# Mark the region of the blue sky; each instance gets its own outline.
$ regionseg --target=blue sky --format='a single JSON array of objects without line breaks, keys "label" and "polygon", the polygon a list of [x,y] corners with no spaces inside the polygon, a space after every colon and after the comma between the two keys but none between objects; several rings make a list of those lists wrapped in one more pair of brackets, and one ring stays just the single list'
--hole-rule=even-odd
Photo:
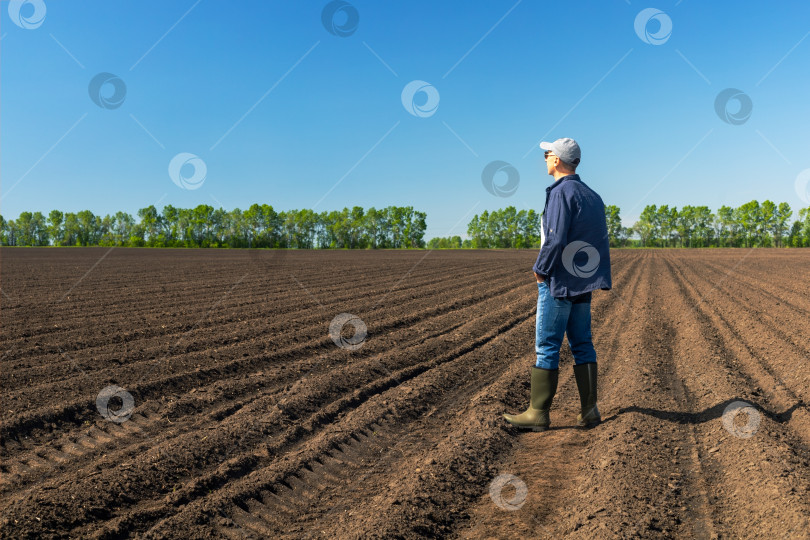
[{"label": "blue sky", "polygon": [[[428,213],[427,238],[464,233],[472,214],[508,206],[541,210],[549,182],[537,142],[566,136],[579,140],[583,154],[579,175],[609,203],[619,205],[625,225],[632,225],[645,204],[736,206],[753,199],[789,202],[795,211],[808,205],[807,194],[796,187],[797,176],[810,167],[810,2],[798,1],[779,3],[610,0],[582,2],[499,1],[353,1],[344,3],[331,20],[336,36],[322,22],[326,1],[227,0],[38,0],[41,5],[1,0],[0,10],[0,211],[9,220],[25,210],[91,210],[96,213],[134,212],[147,205],[247,207],[255,202],[272,204],[276,209],[411,206]],[[483,167],[498,159],[517,169],[521,180],[514,195],[499,198],[483,188]],[[88,85],[100,73],[111,73],[127,86],[119,107],[103,108],[91,99]],[[751,115],[735,124],[722,120],[715,108],[716,97],[727,88],[739,89],[752,105]],[[432,85],[439,106],[418,117],[403,107],[402,90],[415,79]],[[206,165],[205,178],[192,177],[193,190],[171,180],[168,164],[180,153],[194,154]],[[635,20],[648,7],[653,15],[637,34]],[[113,84],[101,85],[102,98],[115,99]],[[734,117],[741,104],[732,98],[725,110]],[[189,163],[180,170],[186,179],[199,172]],[[425,107],[426,93],[415,94],[416,108]],[[346,28],[351,12],[358,15],[357,27]]]}]

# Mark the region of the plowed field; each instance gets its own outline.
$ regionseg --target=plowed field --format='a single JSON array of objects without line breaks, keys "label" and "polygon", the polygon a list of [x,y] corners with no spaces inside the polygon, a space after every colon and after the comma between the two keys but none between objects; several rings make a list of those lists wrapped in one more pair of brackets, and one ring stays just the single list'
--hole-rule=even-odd
[{"label": "plowed field", "polygon": [[[585,537],[810,538],[810,250],[613,250],[613,290],[593,293],[593,334],[599,362],[601,425],[585,431],[574,428],[579,402],[568,345],[563,346],[559,387],[548,433],[521,433],[502,420],[502,412],[521,412],[528,404],[529,370],[533,363],[536,290],[530,270],[537,251],[277,252],[273,251],[2,248],[0,355],[0,538],[298,538],[389,537],[534,538]],[[343,313],[355,316],[336,335],[329,325]],[[368,331],[354,335],[360,319]]]}]

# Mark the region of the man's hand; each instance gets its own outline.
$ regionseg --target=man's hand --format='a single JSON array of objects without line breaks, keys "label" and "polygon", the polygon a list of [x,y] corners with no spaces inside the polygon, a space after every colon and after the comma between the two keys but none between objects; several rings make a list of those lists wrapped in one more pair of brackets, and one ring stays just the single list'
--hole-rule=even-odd
[{"label": "man's hand", "polygon": [[539,283],[544,281],[544,278],[536,273],[537,272],[534,272],[534,276],[535,276],[537,282]]}]

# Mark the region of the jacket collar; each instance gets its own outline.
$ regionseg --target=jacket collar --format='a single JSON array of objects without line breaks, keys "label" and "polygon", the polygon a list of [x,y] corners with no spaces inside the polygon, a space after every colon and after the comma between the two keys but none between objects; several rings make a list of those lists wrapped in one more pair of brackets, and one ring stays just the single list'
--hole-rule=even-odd
[{"label": "jacket collar", "polygon": [[560,185],[567,180],[580,181],[579,175],[575,173],[562,177],[558,180],[554,182],[546,188],[546,191],[549,192],[556,187]]}]

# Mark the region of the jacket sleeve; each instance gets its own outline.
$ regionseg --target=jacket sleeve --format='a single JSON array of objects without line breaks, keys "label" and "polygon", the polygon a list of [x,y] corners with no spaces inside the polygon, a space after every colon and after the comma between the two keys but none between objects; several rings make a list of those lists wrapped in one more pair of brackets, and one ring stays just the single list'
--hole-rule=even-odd
[{"label": "jacket sleeve", "polygon": [[571,209],[569,203],[562,194],[562,189],[556,189],[551,192],[546,213],[547,232],[545,242],[540,251],[533,271],[544,277],[550,277],[556,268],[561,267],[562,254],[567,242],[567,236],[571,220]]}]

